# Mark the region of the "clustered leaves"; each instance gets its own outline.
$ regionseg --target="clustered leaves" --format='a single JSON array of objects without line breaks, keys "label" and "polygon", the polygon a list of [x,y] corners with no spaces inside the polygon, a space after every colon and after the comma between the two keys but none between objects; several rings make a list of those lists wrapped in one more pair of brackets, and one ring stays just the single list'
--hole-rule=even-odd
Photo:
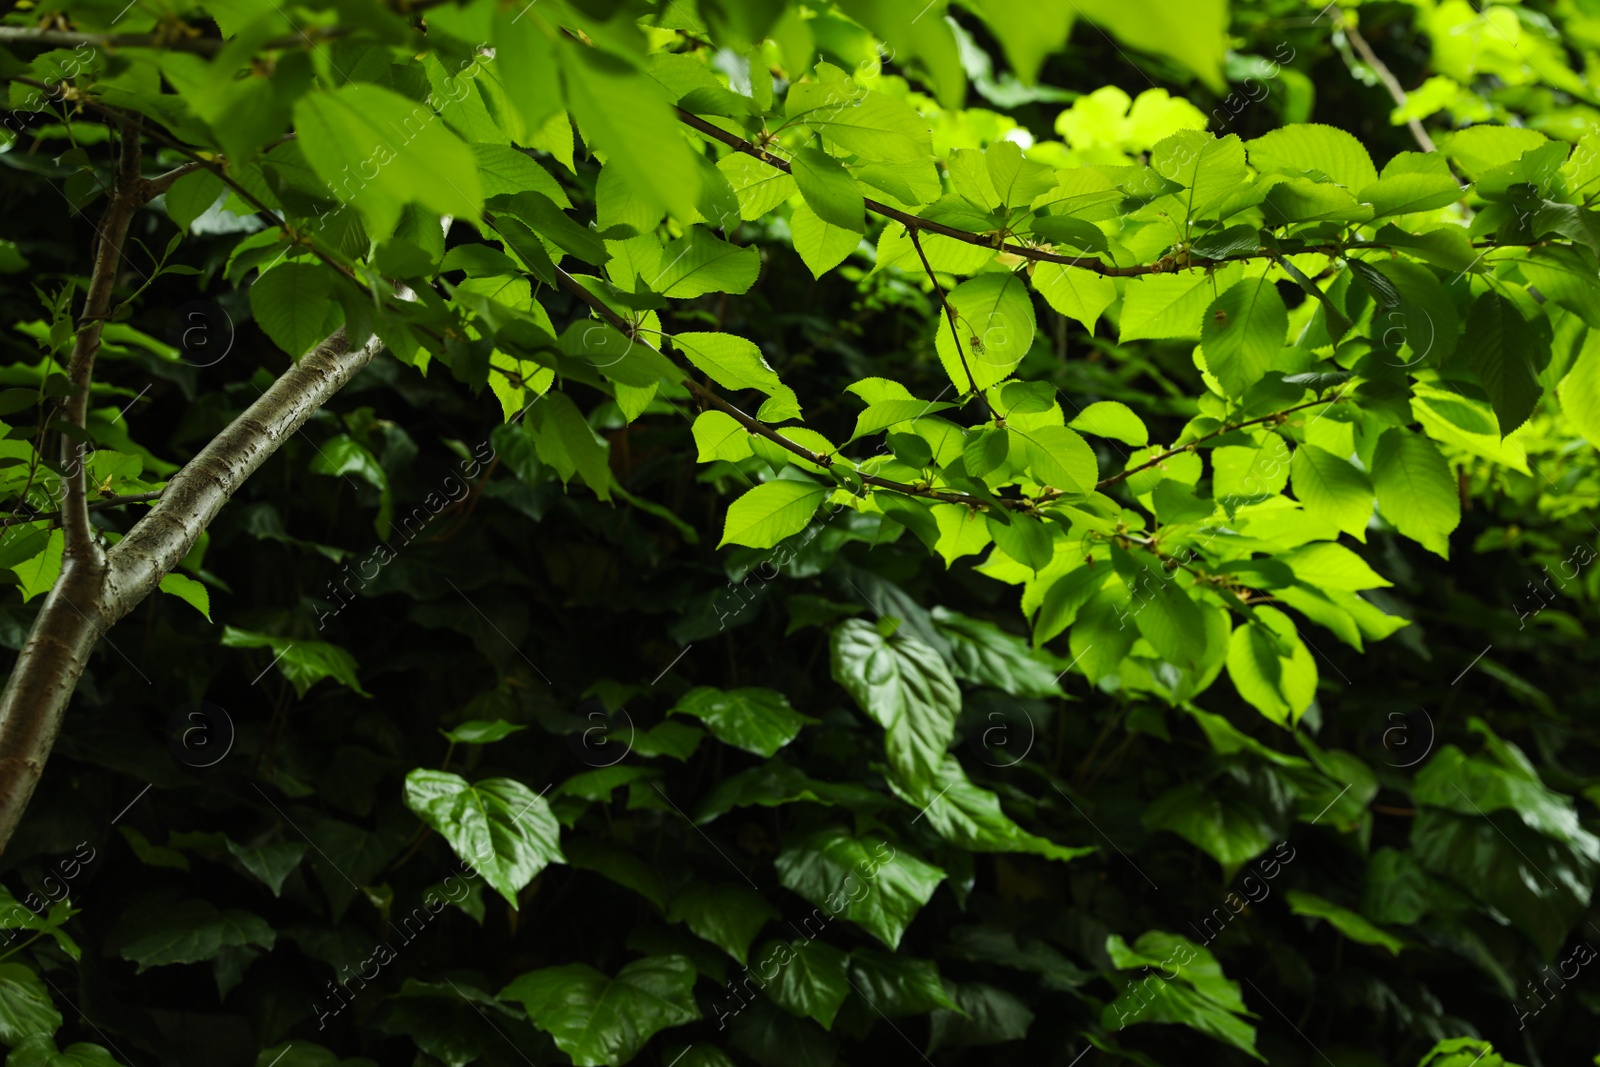
[{"label": "clustered leaves", "polygon": [[[1308,120],[1221,134],[1184,98],[1098,86],[1059,110],[1056,142],[968,99],[968,82],[1003,110],[1060,101],[1039,78],[1082,18],[1166,76],[1215,92],[1252,70],[1219,3],[720,4],[179,4],[161,10],[51,0],[7,23],[86,33],[78,50],[5,38],[12,107],[37,113],[51,164],[14,146],[0,162],[63,183],[74,210],[95,210],[109,121],[179,175],[141,222],[144,286],[203,285],[276,347],[264,365],[299,359],[334,331],[387,346],[354,411],[325,418],[301,464],[332,530],[341,485],[375,510],[338,534],[309,530],[288,487],[262,490],[223,530],[228,570],[204,541],[160,587],[224,629],[196,643],[282,682],[266,724],[240,731],[252,767],[198,786],[88,731],[64,755],[203,798],[172,825],[134,821],[111,838],[141,882],[134,904],[94,929],[117,981],[210,963],[218,1003],[248,1004],[258,1065],[505,1062],[814,1064],[924,1054],[952,1064],[1096,1049],[1147,1064],[1165,1053],[1143,1024],[1188,1027],[1179,1058],[1298,1062],[1238,956],[1273,941],[1230,884],[1282,885],[1299,949],[1257,953],[1298,996],[1330,962],[1311,945],[1332,930],[1360,975],[1306,1000],[1383,1017],[1348,1041],[1438,1066],[1504,1062],[1428,983],[1470,964],[1469,1004],[1520,996],[1515,979],[1558,956],[1589,913],[1600,848],[1572,798],[1586,771],[1546,771],[1483,717],[1405,766],[1364,759],[1350,663],[1416,671],[1429,652],[1416,602],[1471,612],[1424,578],[1459,562],[1474,499],[1509,512],[1479,526],[1474,552],[1532,542],[1548,565],[1600,488],[1587,466],[1546,495],[1528,457],[1569,457],[1600,432],[1600,135],[1580,123],[1523,123],[1524,99],[1468,91],[1482,73],[1516,86],[1510,54],[1465,55],[1451,3],[1418,8],[1440,69],[1395,116],[1450,99],[1459,123],[1421,151],[1374,151],[1347,130]],[[44,276],[1,402],[0,487],[14,503],[0,552],[24,605],[51,589],[63,566],[54,452],[78,282]],[[71,906],[0,896],[0,924],[50,939],[0,967],[0,1038],[22,1065],[123,1062],[74,1030],[41,978],[79,958]],[[131,437],[123,382],[93,386],[89,498],[108,507],[157,493],[176,464]],[[135,283],[106,325],[100,359],[196,388],[187,334],[163,342]],[[411,420],[458,457],[492,455],[470,495],[404,515],[419,447]],[[258,605],[232,596],[242,558],[271,550],[317,577],[289,595],[251,578]],[[180,446],[252,399],[238,375],[209,379]],[[376,638],[335,617],[379,596],[405,605]],[[1310,119],[1306,74],[1284,66],[1284,117]],[[1545,88],[1589,100],[1586,80],[1550,56]],[[45,854],[86,817],[78,801],[31,846]],[[1177,904],[1150,899],[1195,880],[1203,855],[1222,876]],[[1497,666],[1500,683],[1557,718],[1540,686]],[[1526,8],[1485,12],[1542,45]]]}]

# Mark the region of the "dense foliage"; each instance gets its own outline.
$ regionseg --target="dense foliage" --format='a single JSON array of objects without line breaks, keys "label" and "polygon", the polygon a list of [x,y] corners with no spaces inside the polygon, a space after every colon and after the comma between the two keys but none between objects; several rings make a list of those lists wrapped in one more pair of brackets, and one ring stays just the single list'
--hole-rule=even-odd
[{"label": "dense foliage", "polygon": [[[0,75],[9,80],[0,288],[4,322],[0,643],[19,653],[70,552],[70,441],[93,446],[82,466],[98,539],[127,536],[176,471],[324,339],[385,350],[252,477],[151,597],[99,643],[22,826],[3,848],[0,1038],[15,1065],[662,1064],[998,1063],[1561,1064],[1596,1061],[1600,763],[1595,733],[1600,401],[1600,10],[1588,2],[1223,5],[1219,0],[989,0],[382,2],[31,0],[0,23]],[[96,249],[121,246],[107,314],[89,315]],[[91,327],[100,341],[91,391],[74,390],[75,353]],[[122,244],[105,235],[129,189],[143,192]]]}]

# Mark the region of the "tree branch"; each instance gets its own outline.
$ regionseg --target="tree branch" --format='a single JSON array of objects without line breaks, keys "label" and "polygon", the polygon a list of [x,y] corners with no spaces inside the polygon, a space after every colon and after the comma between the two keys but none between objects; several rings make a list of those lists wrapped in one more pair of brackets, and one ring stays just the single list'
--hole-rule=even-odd
[{"label": "tree branch", "polygon": [[[144,189],[140,173],[141,145],[139,126],[127,119],[119,127],[120,142],[117,171],[98,233],[99,238],[85,304],[78,324],[67,372],[72,391],[65,401],[63,419],[78,429],[84,427],[94,366],[103,328],[111,313],[111,299],[127,233],[134,212],[144,201]],[[64,484],[61,514],[65,538],[64,559],[99,562],[101,551],[92,536],[87,510],[85,458],[85,442],[79,437],[63,433],[59,452]]]},{"label": "tree branch", "polygon": [[980,401],[986,422],[992,414],[976,383],[959,337],[959,330],[954,310],[933,269],[922,247],[916,228],[908,226],[905,229],[922,263],[930,282],[942,305],[952,333],[952,339],[962,366],[968,378],[972,393]]},{"label": "tree branch", "polygon": [[1260,417],[1232,424],[1227,424],[1188,443],[1163,452],[1144,462],[1098,482],[1095,489],[1103,489],[1121,482],[1134,474],[1158,465],[1171,458],[1182,453],[1196,451],[1201,442],[1250,426],[1282,419],[1291,413],[1315,406],[1337,403],[1342,397],[1337,396],[1326,400],[1320,398]]},{"label": "tree branch", "polygon": [[[151,492],[104,498],[90,502],[86,506],[86,510],[91,512],[157,500],[162,494],[160,490]],[[20,515],[14,514],[0,522],[0,529],[40,521],[60,521],[62,513],[58,511]]]},{"label": "tree branch", "polygon": [[208,161],[196,160],[179,166],[146,182],[147,197],[151,199],[168,191],[178,179],[196,171],[210,168]]},{"label": "tree branch", "polygon": [[178,564],[233,494],[318,409],[374,358],[383,345],[376,337],[352,351],[341,328],[281,376],[267,391],[170,479],[157,504],[95,566],[65,560],[61,576],[50,591],[0,694],[0,852],[9,842],[36,787],[61,726],[69,700],[93,648],[104,632],[156,590],[161,578]]},{"label": "tree branch", "polygon": [[[762,437],[804,460],[826,469],[838,461],[849,462],[841,458],[819,454],[784,436],[776,430],[745,412],[696,380],[686,369],[683,381],[689,390],[710,406],[727,414],[749,432]],[[1027,501],[998,497],[986,499],[955,491],[916,486],[861,472],[851,463],[851,470],[866,484],[907,495],[983,509],[991,508],[996,501],[1008,510],[1027,510],[1031,505]],[[565,271],[556,267],[558,283],[591,308],[602,318],[630,338],[637,337],[634,326],[617,313]],[[681,361],[673,359],[674,363],[683,370]]]},{"label": "tree branch", "polygon": [[341,389],[383,349],[383,342],[374,335],[362,347],[351,350],[342,327],[289,369],[249,407],[169,480],[158,502],[109,552],[108,593],[114,617],[121,617],[157,588],[159,581],[187,555],[194,542],[243,483],[328,400]]},{"label": "tree branch", "polygon": [[[1371,67],[1382,82],[1397,106],[1404,107],[1409,96],[1393,73],[1379,58],[1352,21],[1341,13],[1336,24],[1366,63]],[[1433,152],[1437,150],[1435,144],[1419,120],[1411,116],[1406,123],[1423,152]]]}]

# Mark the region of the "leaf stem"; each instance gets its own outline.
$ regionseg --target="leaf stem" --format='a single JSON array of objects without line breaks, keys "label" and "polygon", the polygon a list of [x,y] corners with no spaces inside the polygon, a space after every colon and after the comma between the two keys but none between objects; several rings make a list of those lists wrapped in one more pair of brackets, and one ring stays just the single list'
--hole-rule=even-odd
[{"label": "leaf stem", "polygon": [[977,386],[960,340],[956,314],[921,245],[917,226],[908,224],[904,226],[927,274],[929,280],[943,307],[961,365],[968,378],[972,393],[978,400],[986,422],[992,419],[992,412],[981,391]]}]

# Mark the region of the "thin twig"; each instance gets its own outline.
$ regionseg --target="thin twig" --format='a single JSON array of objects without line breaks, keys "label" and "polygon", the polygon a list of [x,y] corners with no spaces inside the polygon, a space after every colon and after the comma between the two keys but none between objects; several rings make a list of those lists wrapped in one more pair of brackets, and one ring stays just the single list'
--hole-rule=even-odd
[{"label": "thin twig", "polygon": [[[1341,14],[1337,24],[1366,63],[1373,69],[1398,107],[1404,107],[1409,96],[1393,73],[1378,57],[1370,45],[1356,27],[1353,21]],[[1414,138],[1425,153],[1437,151],[1435,144],[1417,117],[1408,117],[1407,124]]]},{"label": "thin twig", "polygon": [[[166,33],[152,34],[127,33],[109,34],[59,30],[31,27],[0,26],[0,44],[26,45],[31,44],[53,47],[74,47],[82,45],[113,50],[121,48],[140,48],[211,55],[221,52],[228,42],[220,38],[203,36],[200,29],[186,24],[178,24]],[[319,43],[338,39],[356,31],[354,26],[314,29],[309,33],[299,31],[266,41],[259,46],[259,51],[272,51],[309,46],[315,48]],[[396,14],[409,17],[454,0],[417,0],[412,3],[399,2],[393,5]]]},{"label": "thin twig", "polygon": [[1148,460],[1097,483],[1096,488],[1102,489],[1126,480],[1129,476],[1157,465],[1179,454],[1195,451],[1202,442],[1246,427],[1280,419],[1288,414],[1311,407],[1339,402],[1337,397],[1332,399],[1316,399],[1257,418],[1223,426],[1192,441],[1168,450]]},{"label": "thin twig", "polygon": [[[158,500],[162,494],[161,490],[144,493],[110,497],[87,503],[86,510],[92,512]],[[63,515],[59,511],[12,516],[0,521],[0,530],[11,526],[43,521],[59,521]]]},{"label": "thin twig", "polygon": [[[749,432],[765,438],[799,458],[826,469],[838,462],[846,462],[863,483],[903,494],[984,509],[992,507],[995,502],[1010,510],[1027,510],[1033,506],[1027,501],[997,497],[989,500],[954,491],[912,485],[860,472],[849,460],[817,453],[795,442],[742,410],[693,378],[686,370],[682,383],[707,404],[729,415]],[[626,336],[639,341],[635,327],[558,266],[556,270],[558,283]],[[680,361],[674,360],[675,365],[684,370]]]},{"label": "thin twig", "polygon": [[978,398],[986,422],[993,416],[988,404],[977,386],[961,342],[955,312],[930,263],[922,247],[918,234],[918,227],[906,224],[905,228],[928,276],[929,280],[943,307],[961,365],[968,378],[972,394]]},{"label": "thin twig", "polygon": [[[142,138],[137,119],[123,117],[116,127],[118,138],[117,172],[100,229],[93,269],[69,360],[68,377],[74,391],[66,399],[62,420],[80,430],[85,424],[93,372],[105,322],[109,319],[113,292],[123,253],[123,246],[134,213],[144,201],[144,187],[140,172]],[[73,434],[61,434],[60,455],[64,483],[60,519],[64,533],[64,558],[98,567],[102,554],[94,541],[88,517],[84,442]]]}]

